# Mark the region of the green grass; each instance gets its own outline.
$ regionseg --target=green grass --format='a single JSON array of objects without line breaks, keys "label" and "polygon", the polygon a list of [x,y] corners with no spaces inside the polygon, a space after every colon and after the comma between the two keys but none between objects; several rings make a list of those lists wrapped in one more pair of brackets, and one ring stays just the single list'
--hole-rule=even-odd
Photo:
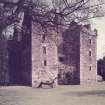
[{"label": "green grass", "polygon": [[102,82],[102,83],[86,85],[81,85],[59,86],[55,87],[57,88],[49,89],[39,89],[28,87],[20,87],[16,86],[6,87],[0,87],[0,105],[105,105],[105,82]]}]

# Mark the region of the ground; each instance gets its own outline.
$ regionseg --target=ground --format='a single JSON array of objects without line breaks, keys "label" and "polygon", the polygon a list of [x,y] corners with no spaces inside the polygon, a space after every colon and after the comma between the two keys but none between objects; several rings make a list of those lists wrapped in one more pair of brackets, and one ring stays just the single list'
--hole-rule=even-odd
[{"label": "ground", "polygon": [[18,86],[0,87],[0,105],[105,105],[105,82],[101,82],[96,84],[80,85],[76,85],[62,86],[58,86],[55,88],[40,89],[29,87]]}]

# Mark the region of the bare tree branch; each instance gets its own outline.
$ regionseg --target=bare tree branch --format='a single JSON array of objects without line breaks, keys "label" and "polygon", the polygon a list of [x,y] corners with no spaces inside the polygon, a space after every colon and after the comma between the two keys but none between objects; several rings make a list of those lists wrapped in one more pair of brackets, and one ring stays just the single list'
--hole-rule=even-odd
[{"label": "bare tree branch", "polygon": [[[32,20],[31,21],[38,23],[42,28],[42,29],[45,34],[43,35],[47,35],[47,29],[48,27],[52,27],[57,33],[59,26],[67,26],[69,25],[71,21],[76,20],[78,22],[83,21],[87,19],[94,18],[99,16],[103,16],[103,14],[101,10],[100,12],[101,7],[105,4],[98,1],[97,2],[95,5],[94,2],[90,5],[91,0],[51,0],[52,5],[51,3],[50,5],[45,2],[43,2],[40,0],[17,0],[17,2],[11,2],[7,0],[0,0],[0,4],[4,4],[0,6],[0,33],[2,33],[2,30],[6,28],[8,26],[14,23],[19,21],[18,15],[21,11],[22,12],[26,13],[28,10],[28,15],[30,16]],[[105,11],[104,9],[103,12]],[[8,14],[9,12],[9,16]]]}]

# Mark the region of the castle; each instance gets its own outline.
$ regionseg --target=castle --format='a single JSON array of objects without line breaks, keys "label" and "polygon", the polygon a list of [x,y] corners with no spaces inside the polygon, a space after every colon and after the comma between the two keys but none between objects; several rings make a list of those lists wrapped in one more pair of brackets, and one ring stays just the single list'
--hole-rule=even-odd
[{"label": "castle", "polygon": [[[48,27],[46,35],[42,35],[45,34],[42,29],[38,23],[32,23],[31,18],[31,17],[27,15],[29,11],[28,10],[24,12],[22,10],[18,13],[20,21],[12,24],[5,29],[3,33],[4,34],[0,36],[0,85],[4,86],[11,85],[20,85],[35,86],[36,82],[44,81],[48,81],[57,77],[58,77],[56,83],[60,85],[64,84],[67,85],[73,84],[92,83],[97,81],[97,63],[96,59],[97,39],[97,30],[92,30],[90,25],[89,24],[85,25],[79,25],[75,22],[73,21],[68,28],[61,27],[56,31],[55,32],[52,28]],[[22,31],[21,27],[17,27],[19,26],[25,26],[25,31]]]},{"label": "castle", "polygon": [[[41,36],[38,40],[38,36],[34,34],[36,32],[33,32],[32,37],[32,74],[33,79],[32,81],[34,85],[34,80],[36,81],[38,77],[37,76],[39,70],[43,72],[44,71],[50,74],[50,72],[56,76],[54,77],[58,76],[58,84],[77,84],[95,82],[97,81],[97,71],[96,52],[96,48],[97,42],[96,44],[97,36],[97,31],[95,30],[92,31],[90,25],[79,25],[75,22],[71,22],[70,27],[74,27],[64,30],[64,31],[60,37],[63,37],[60,39],[62,39],[61,43],[57,44],[59,45],[57,46],[54,41],[48,39],[43,43],[42,44],[40,40]],[[58,69],[57,67],[58,64]],[[44,79],[46,78],[45,76]],[[36,30],[38,30],[37,28]],[[37,52],[39,53],[36,53]]]},{"label": "castle", "polygon": [[[55,39],[53,37],[54,34],[56,37],[56,33],[50,30],[49,34],[52,33],[52,36],[48,37],[50,36],[48,35],[43,43],[43,37],[41,36],[42,32],[40,26],[37,25],[39,24],[28,24],[32,30],[32,34],[28,33],[27,34],[27,35],[23,33],[15,32],[13,39],[6,40],[0,40],[0,85],[23,85],[34,86],[37,80],[38,81],[46,81],[53,78],[58,77],[57,84],[67,84],[65,85],[73,84],[77,84],[88,83],[92,82],[92,83],[97,81],[97,64],[96,59],[97,31],[95,30],[91,30],[91,29],[90,25],[79,25],[75,22],[71,22],[70,26],[69,28],[64,30],[59,36],[59,41],[58,39],[55,43]],[[26,25],[26,21],[24,20],[23,24],[25,23]],[[20,39],[20,34],[22,35]]]}]

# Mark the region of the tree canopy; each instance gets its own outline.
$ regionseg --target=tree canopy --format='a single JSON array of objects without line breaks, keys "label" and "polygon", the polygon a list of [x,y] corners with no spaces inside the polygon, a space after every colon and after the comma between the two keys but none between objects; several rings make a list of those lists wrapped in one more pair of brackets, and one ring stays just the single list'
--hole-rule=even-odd
[{"label": "tree canopy", "polygon": [[47,27],[52,27],[56,28],[60,26],[67,26],[72,22],[70,21],[75,21],[79,23],[83,22],[87,22],[89,19],[99,17],[104,16],[104,7],[105,5],[104,0],[49,0],[51,1],[45,0],[47,1],[43,0],[0,0],[0,34],[2,34],[3,29],[4,29],[8,26],[16,22],[18,22],[20,21],[19,14],[21,12],[27,12],[28,10],[28,15],[30,16],[32,21],[37,23],[40,24],[43,29]]}]

